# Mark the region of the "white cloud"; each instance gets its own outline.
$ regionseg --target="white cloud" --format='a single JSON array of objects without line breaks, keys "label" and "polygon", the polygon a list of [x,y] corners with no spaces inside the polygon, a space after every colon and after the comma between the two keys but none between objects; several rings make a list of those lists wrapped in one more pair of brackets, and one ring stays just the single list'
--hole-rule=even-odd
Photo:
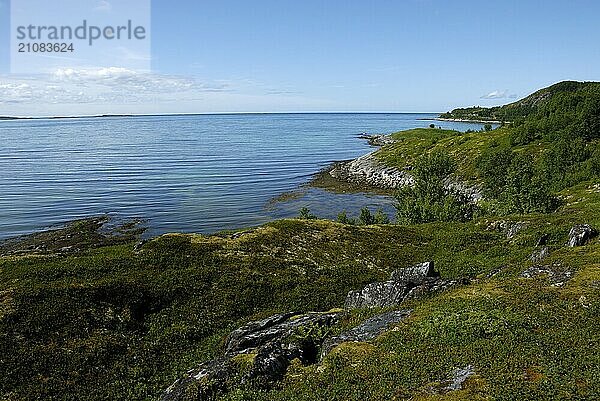
[{"label": "white cloud", "polygon": [[506,98],[508,94],[508,91],[506,90],[502,91],[498,90],[494,90],[496,91],[491,92],[486,95],[481,96],[481,99],[499,99]]},{"label": "white cloud", "polygon": [[55,70],[52,74],[27,76],[21,75],[0,75],[0,115],[27,116],[49,116],[111,114],[143,114],[162,113],[274,111],[309,111],[334,108],[330,100],[314,98],[308,98],[286,86],[279,88],[259,85],[243,78],[224,80],[203,81],[191,77],[141,72],[119,67],[108,68],[64,68]]},{"label": "white cloud", "polygon": [[112,9],[112,4],[105,0],[101,0],[95,8],[94,6],[94,11],[106,12],[110,12]]},{"label": "white cloud", "polygon": [[193,98],[208,92],[222,92],[230,90],[228,85],[223,83],[202,83],[191,78],[138,72],[118,67],[108,68],[76,69],[70,68],[58,69],[53,74],[27,77],[0,77],[0,104],[10,104],[29,103],[38,105],[43,104],[62,104],[85,103],[110,104],[115,102],[126,103],[137,103],[147,101],[167,101],[178,99]]}]

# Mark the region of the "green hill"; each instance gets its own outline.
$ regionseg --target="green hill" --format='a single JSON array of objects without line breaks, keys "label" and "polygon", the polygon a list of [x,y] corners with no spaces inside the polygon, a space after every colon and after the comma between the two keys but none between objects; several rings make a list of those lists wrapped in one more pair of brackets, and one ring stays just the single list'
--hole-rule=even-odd
[{"label": "green hill", "polygon": [[531,121],[550,118],[556,116],[561,117],[567,115],[571,115],[570,117],[584,120],[596,116],[600,106],[600,82],[586,82],[564,81],[546,88],[541,89],[521,100],[502,106],[487,108],[481,107],[461,108],[442,114],[441,118],[476,120],[490,120],[510,122],[519,122],[525,120]]}]

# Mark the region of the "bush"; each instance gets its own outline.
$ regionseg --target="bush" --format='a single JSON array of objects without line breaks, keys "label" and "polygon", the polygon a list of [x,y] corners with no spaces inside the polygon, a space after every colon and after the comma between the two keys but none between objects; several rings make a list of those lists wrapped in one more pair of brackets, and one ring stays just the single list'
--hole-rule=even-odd
[{"label": "bush", "polygon": [[313,220],[318,218],[313,214],[310,211],[307,207],[304,207],[300,209],[299,213],[299,217],[300,219],[309,220]]},{"label": "bush", "polygon": [[501,147],[491,147],[484,151],[476,163],[476,167],[479,169],[481,178],[483,179],[483,189],[485,197],[494,198],[498,198],[506,185],[507,173],[513,158],[513,153],[509,148]]},{"label": "bush", "polygon": [[423,156],[417,160],[414,170],[414,186],[401,188],[396,195],[397,204],[396,205],[398,222],[402,224],[415,224],[436,221],[464,221],[472,219],[475,209],[475,205],[471,203],[465,195],[449,184],[451,176],[455,172],[456,166],[452,159],[446,154],[438,152]]},{"label": "bush", "polygon": [[536,140],[542,138],[535,124],[531,123],[525,123],[518,125],[511,131],[509,139],[512,146],[525,145],[530,143]]},{"label": "bush", "polygon": [[382,209],[377,209],[376,214],[375,212],[374,218],[375,224],[389,224],[390,222],[389,217],[384,213]]},{"label": "bush", "polygon": [[362,225],[370,225],[375,224],[375,219],[368,208],[366,207],[365,207],[361,209],[359,219],[359,223]]},{"label": "bush", "polygon": [[520,155],[513,158],[506,174],[506,184],[501,190],[500,195],[498,199],[501,205],[500,211],[505,214],[516,213],[529,213],[536,212],[547,213],[556,209],[557,205],[557,199],[550,194],[547,181],[535,174],[533,163],[529,157]]},{"label": "bush", "polygon": [[585,161],[590,157],[590,153],[586,147],[585,142],[580,138],[563,138],[552,145],[542,158],[540,167],[542,176],[546,179],[554,190],[561,190],[580,181],[591,178],[588,171],[581,167],[581,163]]},{"label": "bush", "polygon": [[346,211],[342,211],[342,212],[338,214],[337,218],[337,222],[340,223],[345,224],[354,225],[356,224],[356,220],[353,218],[349,218],[347,215]]},{"label": "bush", "polygon": [[572,156],[566,157],[556,155],[565,153],[565,151],[551,151],[549,157],[547,171],[543,168],[537,172],[531,156],[519,155],[504,147],[489,147],[476,162],[483,184],[484,195],[490,200],[494,200],[492,209],[496,212],[502,214],[540,212],[546,213],[555,210],[558,201],[550,193],[550,187],[551,179],[555,179],[556,175],[555,169],[562,171],[563,167],[558,166],[560,160],[564,160],[581,157],[575,155],[579,151],[574,151]]}]

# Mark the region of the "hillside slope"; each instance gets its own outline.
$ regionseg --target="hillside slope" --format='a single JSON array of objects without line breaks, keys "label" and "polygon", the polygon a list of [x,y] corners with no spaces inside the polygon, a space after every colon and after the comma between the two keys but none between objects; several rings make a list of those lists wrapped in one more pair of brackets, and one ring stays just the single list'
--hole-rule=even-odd
[{"label": "hillside slope", "polygon": [[541,89],[530,95],[515,102],[502,106],[488,108],[482,107],[459,108],[447,113],[441,114],[441,118],[455,119],[476,120],[515,121],[534,115],[540,111],[545,111],[552,108],[564,99],[571,99],[579,97],[596,101],[600,95],[600,83],[594,82],[563,81],[546,88]]},{"label": "hillside slope", "polygon": [[[375,154],[384,164],[404,169],[416,177],[415,186],[399,194],[399,203],[409,199],[417,213],[398,224],[361,224],[310,219],[288,219],[237,232],[213,235],[167,234],[138,244],[132,224],[112,236],[102,234],[101,220],[76,222],[49,233],[0,243],[0,399],[13,400],[203,400],[208,399],[231,400],[596,400],[600,390],[600,332],[597,327],[600,309],[600,155],[592,107],[595,97],[577,89],[565,95],[573,107],[560,114],[529,114],[524,120],[492,131],[463,133],[428,129],[399,132]],[[481,185],[485,197],[472,214],[454,213],[454,194],[440,188],[448,174]],[[436,268],[418,281],[409,277],[414,269],[405,269],[432,260]],[[537,107],[549,100],[539,97],[524,107]],[[257,337],[268,338],[257,346]]]}]

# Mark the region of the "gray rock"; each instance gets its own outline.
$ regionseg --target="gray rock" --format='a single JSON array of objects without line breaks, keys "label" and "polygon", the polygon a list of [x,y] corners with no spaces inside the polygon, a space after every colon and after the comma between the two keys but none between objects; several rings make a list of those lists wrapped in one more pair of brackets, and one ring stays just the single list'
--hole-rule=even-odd
[{"label": "gray rock", "polygon": [[[402,168],[391,167],[387,166],[377,158],[375,151],[357,158],[353,160],[334,163],[329,173],[333,178],[352,183],[385,189],[396,189],[414,185],[414,177],[408,171],[412,170],[412,166],[406,166]],[[471,202],[477,202],[482,199],[482,191],[480,186],[459,182],[448,181],[445,184],[446,189],[457,191],[462,194]]]},{"label": "gray rock", "polygon": [[425,296],[429,294],[432,294],[448,290],[454,287],[462,285],[466,285],[470,283],[470,280],[465,278],[461,279],[454,280],[434,278],[428,278],[420,284],[416,286],[412,287],[404,299],[409,299],[420,298]]},{"label": "gray rock", "polygon": [[440,277],[440,274],[434,270],[434,262],[430,261],[431,262],[424,262],[408,268],[400,269],[393,271],[389,280],[396,281],[419,283],[422,282],[425,278],[430,277]]},{"label": "gray rock", "polygon": [[397,306],[406,299],[420,297],[428,294],[445,290],[460,284],[468,282],[464,280],[451,280],[441,279],[439,273],[435,271],[433,262],[426,262],[407,268],[397,270],[393,272],[389,281],[381,282],[377,282],[369,284],[359,291],[350,291],[346,298],[345,305],[346,309],[360,308],[383,307]]},{"label": "gray rock", "polygon": [[560,287],[562,286],[573,277],[573,272],[566,270],[561,271],[556,269],[549,266],[540,266],[536,265],[527,269],[521,273],[520,277],[527,278],[533,278],[541,276],[546,276],[550,282],[552,286],[556,287]]},{"label": "gray rock", "polygon": [[330,326],[336,323],[340,313],[326,313],[310,312],[305,314],[292,313],[275,315],[259,321],[252,322],[232,332],[227,339],[225,349],[225,355],[230,356],[234,356],[241,353],[247,353],[252,350],[268,344],[274,341],[279,341],[289,336],[299,327],[312,325],[325,326]]},{"label": "gray rock", "polygon": [[494,221],[487,225],[487,229],[496,231],[501,232],[505,234],[507,239],[513,239],[522,229],[526,227],[528,223],[523,221],[510,221],[501,220],[497,221]]},{"label": "gray rock", "polygon": [[538,249],[534,250],[530,257],[530,260],[535,263],[538,263],[542,261],[547,258],[550,254],[548,247],[545,246],[540,249]]},{"label": "gray rock", "polygon": [[394,189],[410,185],[412,185],[414,181],[412,176],[406,172],[395,168],[386,166],[378,160],[374,153],[370,153],[350,161],[336,163],[329,173],[333,178],[354,183],[363,184],[375,187],[387,189]]},{"label": "gray rock", "polygon": [[364,133],[359,136],[360,139],[366,139],[371,146],[379,146],[379,147],[396,142],[390,135],[372,134],[371,134]]},{"label": "gray rock", "polygon": [[281,342],[272,342],[260,348],[257,354],[254,358],[253,364],[248,373],[243,376],[240,382],[243,384],[250,383],[260,388],[269,388],[272,383],[281,380],[284,376],[292,360],[298,358],[302,359],[302,349],[297,346],[291,345],[284,347]]},{"label": "gray rock", "polygon": [[386,307],[398,305],[404,300],[412,288],[412,284],[398,281],[387,281],[385,282],[378,282],[369,284],[360,291],[350,291],[346,297],[345,308],[349,309],[373,307]]},{"label": "gray rock", "polygon": [[346,332],[328,339],[323,344],[321,354],[321,359],[331,352],[334,348],[343,343],[348,342],[366,342],[375,339],[386,331],[390,325],[398,323],[408,317],[412,311],[408,310],[401,310],[383,313],[368,319],[358,326]]},{"label": "gray rock", "polygon": [[472,365],[467,365],[466,367],[462,368],[455,369],[452,373],[452,378],[448,381],[448,385],[443,389],[446,391],[454,391],[462,389],[463,384],[467,379],[475,374],[474,369]]},{"label": "gray rock", "polygon": [[544,246],[546,245],[549,238],[549,235],[547,234],[543,234],[538,240],[536,244],[536,247]]},{"label": "gray rock", "polygon": [[[317,349],[321,344],[312,344],[313,339],[308,339],[302,344],[296,344],[291,338],[297,329],[304,327],[322,326],[327,327],[336,324],[341,313],[323,313],[312,312],[304,314],[294,313],[280,314],[258,321],[251,322],[231,333],[227,340],[223,356],[201,364],[196,368],[187,372],[185,376],[172,384],[161,396],[160,401],[211,400],[228,391],[243,384],[249,384],[259,388],[268,388],[284,376],[291,361],[298,358],[304,363],[314,363],[318,357]],[[235,358],[241,355],[247,355],[251,360],[251,366],[245,371],[241,371]]]},{"label": "gray rock", "polygon": [[188,371],[185,377],[179,379],[166,389],[161,396],[160,401],[204,400],[211,400],[218,394],[226,392],[229,389],[228,382],[236,370],[234,364],[227,358],[219,358],[202,364],[196,368]]},{"label": "gray rock", "polygon": [[592,228],[589,224],[580,224],[575,226],[570,229],[569,235],[568,246],[570,247],[583,246],[592,238],[597,234],[596,230]]}]

